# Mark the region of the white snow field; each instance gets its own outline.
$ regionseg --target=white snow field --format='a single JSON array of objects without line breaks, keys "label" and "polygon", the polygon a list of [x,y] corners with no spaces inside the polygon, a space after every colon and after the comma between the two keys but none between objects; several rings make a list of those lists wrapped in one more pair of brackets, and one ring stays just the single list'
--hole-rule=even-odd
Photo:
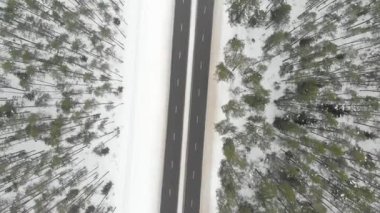
[{"label": "white snow field", "polygon": [[126,73],[126,94],[124,103],[125,117],[125,127],[120,142],[126,145],[124,156],[126,163],[125,168],[120,169],[120,176],[125,182],[124,186],[120,185],[115,198],[117,205],[117,212],[123,213],[128,212],[149,213],[158,212],[160,204],[164,149],[165,145],[167,111],[169,88],[172,34],[174,10],[174,0],[155,1],[149,0],[127,0],[126,19],[128,23],[127,32]]}]

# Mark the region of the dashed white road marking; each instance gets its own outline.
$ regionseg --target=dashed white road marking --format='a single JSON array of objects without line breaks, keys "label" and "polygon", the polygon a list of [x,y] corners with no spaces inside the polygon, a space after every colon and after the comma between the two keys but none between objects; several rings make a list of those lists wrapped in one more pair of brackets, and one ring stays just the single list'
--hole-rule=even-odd
[{"label": "dashed white road marking", "polygon": [[205,6],[204,9],[203,13],[206,14],[207,10],[207,6]]},{"label": "dashed white road marking", "polygon": [[176,133],[173,133],[173,141],[177,140],[176,139]]},{"label": "dashed white road marking", "polygon": [[183,4],[185,3],[185,0],[182,0]]},{"label": "dashed white road marking", "polygon": [[202,42],[204,42],[205,36],[203,32],[202,37]]},{"label": "dashed white road marking", "polygon": [[199,116],[196,116],[196,122],[198,125],[199,121]]},{"label": "dashed white road marking", "polygon": [[203,61],[201,61],[200,64],[200,69],[204,68],[203,67]]},{"label": "dashed white road marking", "polygon": [[178,106],[175,106],[175,111],[174,109],[176,115],[178,112]]},{"label": "dashed white road marking", "polygon": [[170,187],[168,191],[169,197],[171,196],[171,191]]},{"label": "dashed white road marking", "polygon": [[192,176],[193,181],[195,178],[195,171],[193,169]]},{"label": "dashed white road marking", "polygon": [[190,205],[191,209],[193,206],[193,200],[191,200]]},{"label": "dashed white road marking", "polygon": [[171,167],[173,170],[174,165],[174,161],[172,159],[171,163]]},{"label": "dashed white road marking", "polygon": [[178,87],[180,82],[179,83],[179,78],[177,78],[176,85],[177,83],[177,87]]},{"label": "dashed white road marking", "polygon": [[201,90],[199,88],[197,93],[198,97],[200,96],[201,92]]},{"label": "dashed white road marking", "polygon": [[181,22],[180,26],[180,30],[182,33],[183,29],[183,24]]},{"label": "dashed white road marking", "polygon": [[180,60],[182,56],[182,52],[180,51],[179,51],[178,57]]},{"label": "dashed white road marking", "polygon": [[195,143],[194,146],[194,150],[197,151],[197,143]]}]

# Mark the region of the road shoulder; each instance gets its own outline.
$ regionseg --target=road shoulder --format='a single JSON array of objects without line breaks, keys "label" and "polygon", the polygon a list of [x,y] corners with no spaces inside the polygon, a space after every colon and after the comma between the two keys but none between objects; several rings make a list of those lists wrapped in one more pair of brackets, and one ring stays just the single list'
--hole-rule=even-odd
[{"label": "road shoulder", "polygon": [[219,182],[217,172],[221,155],[221,144],[215,144],[217,137],[214,126],[218,119],[218,111],[221,111],[218,99],[218,85],[214,74],[217,64],[221,59],[223,52],[222,36],[223,26],[223,16],[224,10],[223,1],[215,1],[214,10],[213,27],[213,31],[211,47],[210,70],[208,84],[209,84],[207,100],[206,121],[205,128],[204,151],[203,155],[202,172],[200,213],[209,213],[216,212],[216,189]]}]

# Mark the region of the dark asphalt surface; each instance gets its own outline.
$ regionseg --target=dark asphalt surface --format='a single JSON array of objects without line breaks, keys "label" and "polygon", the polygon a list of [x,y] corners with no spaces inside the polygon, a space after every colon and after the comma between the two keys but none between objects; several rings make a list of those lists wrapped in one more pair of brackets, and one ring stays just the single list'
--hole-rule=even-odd
[{"label": "dark asphalt surface", "polygon": [[191,8],[191,0],[175,0],[175,10],[173,32],[172,55],[171,68],[170,89],[168,110],[167,131],[165,152],[162,190],[161,195],[161,200],[160,213],[177,213],[180,168],[182,140],[183,124],[184,107],[186,83],[187,64],[189,40]]},{"label": "dark asphalt surface", "polygon": [[198,213],[200,208],[200,195],[201,189],[202,167],[205,126],[209,72],[210,57],[212,33],[214,0],[198,0],[195,35],[195,41],[192,77],[189,126],[187,150],[186,163],[184,200],[183,213]]}]

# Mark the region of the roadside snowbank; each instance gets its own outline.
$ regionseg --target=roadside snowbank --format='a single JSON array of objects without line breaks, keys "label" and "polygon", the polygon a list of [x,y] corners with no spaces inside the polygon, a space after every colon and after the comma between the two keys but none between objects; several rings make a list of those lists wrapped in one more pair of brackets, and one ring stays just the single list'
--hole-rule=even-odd
[{"label": "roadside snowbank", "polygon": [[236,32],[229,26],[227,17],[226,8],[223,0],[215,1],[214,10],[214,14],[213,31],[211,51],[210,68],[208,93],[207,112],[206,116],[205,137],[204,152],[202,177],[201,196],[200,213],[217,213],[217,196],[216,192],[220,185],[218,174],[220,163],[223,157],[222,148],[223,143],[221,138],[215,130],[214,124],[221,120],[225,119],[225,116],[221,109],[221,106],[228,102],[231,97],[229,95],[229,85],[224,83],[219,83],[216,81],[215,74],[217,64],[222,61],[224,56],[223,51],[224,47],[227,42]]},{"label": "roadside snowbank", "polygon": [[165,139],[169,86],[171,51],[173,18],[174,14],[174,0],[164,1],[136,0],[127,0],[127,20],[128,24],[127,33],[128,37],[127,48],[126,78],[127,82],[126,88],[125,127],[122,131],[125,137],[120,143],[125,143],[127,147],[125,168],[121,168],[120,173],[126,183],[118,189],[117,204],[117,213],[133,212],[146,213],[159,212],[161,188]]}]

